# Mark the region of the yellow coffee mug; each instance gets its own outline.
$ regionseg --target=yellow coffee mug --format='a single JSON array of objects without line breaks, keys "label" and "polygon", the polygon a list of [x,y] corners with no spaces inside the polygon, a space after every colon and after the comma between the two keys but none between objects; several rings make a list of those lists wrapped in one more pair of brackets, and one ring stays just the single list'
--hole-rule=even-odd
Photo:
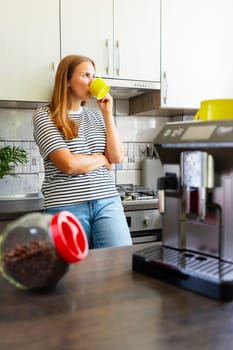
[{"label": "yellow coffee mug", "polygon": [[99,78],[95,78],[91,83],[89,87],[89,92],[98,100],[100,100],[104,98],[109,91],[110,90],[110,86],[108,86],[106,82],[101,78],[97,77]]},{"label": "yellow coffee mug", "polygon": [[216,120],[220,120],[233,119],[233,99],[215,99],[211,100],[207,100],[201,101],[200,108],[197,112],[194,117],[194,120],[207,121]]}]

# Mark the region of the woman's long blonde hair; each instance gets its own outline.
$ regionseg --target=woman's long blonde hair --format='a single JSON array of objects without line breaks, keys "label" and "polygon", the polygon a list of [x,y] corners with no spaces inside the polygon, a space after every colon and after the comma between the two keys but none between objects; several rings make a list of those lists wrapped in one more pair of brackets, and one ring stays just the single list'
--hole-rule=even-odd
[{"label": "woman's long blonde hair", "polygon": [[55,78],[55,82],[52,95],[51,101],[48,106],[50,110],[52,120],[56,126],[64,135],[66,139],[70,140],[78,136],[78,125],[69,117],[68,112],[71,108],[71,96],[70,91],[68,87],[68,82],[71,78],[73,74],[74,70],[80,63],[85,62],[91,62],[95,68],[93,60],[88,57],[79,55],[68,55],[61,60],[58,66]]}]

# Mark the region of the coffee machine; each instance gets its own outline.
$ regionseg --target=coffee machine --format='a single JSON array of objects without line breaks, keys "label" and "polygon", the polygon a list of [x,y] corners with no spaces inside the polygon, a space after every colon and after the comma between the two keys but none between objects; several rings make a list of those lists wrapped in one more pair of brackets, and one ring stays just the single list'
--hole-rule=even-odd
[{"label": "coffee machine", "polygon": [[156,138],[155,146],[163,166],[163,176],[158,179],[159,209],[162,216],[162,243],[133,253],[133,270],[144,273],[169,282],[179,286],[219,300],[233,300],[233,120],[217,121],[200,122],[194,121],[167,123]]}]

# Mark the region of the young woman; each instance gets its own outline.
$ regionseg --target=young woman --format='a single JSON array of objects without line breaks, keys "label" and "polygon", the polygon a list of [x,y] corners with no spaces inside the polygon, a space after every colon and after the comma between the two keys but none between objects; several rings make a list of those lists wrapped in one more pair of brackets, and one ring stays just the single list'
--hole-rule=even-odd
[{"label": "young woman", "polygon": [[44,162],[45,176],[42,188],[46,212],[53,214],[63,210],[67,210],[73,213],[80,221],[87,235],[90,248],[95,248],[126,245],[132,244],[130,235],[120,198],[110,171],[113,163],[120,163],[123,158],[123,150],[114,121],[112,113],[112,98],[109,93],[102,101],[97,101],[100,111],[92,111],[84,107],[86,101],[90,100],[89,86],[95,76],[95,64],[90,58],[83,56],[69,55],[62,59],[57,70],[52,98],[50,104],[36,110],[33,116],[34,137]]}]

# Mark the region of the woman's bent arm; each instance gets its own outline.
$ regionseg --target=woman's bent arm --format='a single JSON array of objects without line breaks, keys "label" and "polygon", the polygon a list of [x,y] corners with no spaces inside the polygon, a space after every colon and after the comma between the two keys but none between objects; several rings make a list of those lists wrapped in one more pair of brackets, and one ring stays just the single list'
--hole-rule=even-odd
[{"label": "woman's bent arm", "polygon": [[52,152],[49,156],[50,159],[55,165],[59,170],[66,174],[71,175],[87,173],[96,169],[102,166],[104,166],[110,170],[111,170],[112,166],[105,155],[101,154],[93,154],[89,155],[72,153],[67,149],[58,149]]},{"label": "woman's bent arm", "polygon": [[102,100],[97,102],[104,118],[106,129],[106,146],[105,153],[107,157],[111,163],[122,163],[124,154],[123,150],[123,146],[120,140],[120,138],[115,124],[114,119],[112,112],[112,103],[113,103],[111,95],[107,94],[105,98]]}]

